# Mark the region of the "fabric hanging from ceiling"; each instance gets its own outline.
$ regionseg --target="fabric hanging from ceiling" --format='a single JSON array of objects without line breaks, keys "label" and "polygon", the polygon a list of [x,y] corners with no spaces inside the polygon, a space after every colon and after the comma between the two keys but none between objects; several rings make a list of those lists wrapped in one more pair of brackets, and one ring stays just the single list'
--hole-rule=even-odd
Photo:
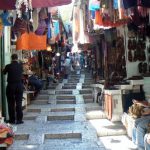
[{"label": "fabric hanging from ceiling", "polygon": [[[65,5],[69,4],[73,1],[71,0],[32,0],[32,7],[35,8],[50,7]],[[15,6],[16,0],[0,0],[0,9],[3,10],[11,10],[15,9]]]},{"label": "fabric hanging from ceiling", "polygon": [[35,34],[35,33],[32,32],[28,33],[27,32],[23,34],[17,39],[16,48],[16,50],[45,50],[47,46],[47,36],[45,35],[40,36]]},{"label": "fabric hanging from ceiling", "polygon": [[100,1],[96,0],[90,0],[89,3],[89,10],[93,11],[101,9],[100,8]]}]

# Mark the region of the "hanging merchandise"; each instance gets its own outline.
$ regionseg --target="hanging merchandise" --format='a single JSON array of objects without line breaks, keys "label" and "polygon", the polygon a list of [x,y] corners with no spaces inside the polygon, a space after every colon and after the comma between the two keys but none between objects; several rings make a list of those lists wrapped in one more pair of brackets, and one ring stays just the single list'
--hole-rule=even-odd
[{"label": "hanging merchandise", "polygon": [[0,126],[0,144],[5,144],[7,147],[13,144],[14,137],[14,133],[11,125],[9,124],[1,123]]},{"label": "hanging merchandise", "polygon": [[141,0],[141,5],[147,8],[150,8],[150,1],[148,0]]},{"label": "hanging merchandise", "polygon": [[25,12],[26,12],[30,11],[31,15],[31,17],[30,21],[32,22],[33,21],[32,18],[32,0],[16,0],[16,5],[15,3],[16,11],[16,12],[18,16],[18,18],[21,18],[22,16],[22,5],[26,6],[25,7]]},{"label": "hanging merchandise", "polygon": [[4,11],[1,15],[0,13],[0,18],[1,18],[4,26],[10,26],[13,25],[9,22],[8,17],[9,19],[9,15],[8,11]]},{"label": "hanging merchandise", "polygon": [[118,9],[118,0],[113,0],[113,7],[114,9]]},{"label": "hanging merchandise", "polygon": [[137,0],[123,0],[124,8],[127,9],[132,7],[136,7],[137,5]]},{"label": "hanging merchandise", "polygon": [[3,30],[3,22],[1,18],[0,19],[0,38],[2,36]]},{"label": "hanging merchandise", "polygon": [[54,33],[56,37],[60,32],[59,25],[59,21],[55,21],[57,22],[54,22]]},{"label": "hanging merchandise", "polygon": [[100,9],[100,1],[96,0],[90,0],[89,3],[89,10],[91,11],[95,11]]},{"label": "hanging merchandise", "polygon": [[47,28],[46,19],[48,18],[47,9],[46,8],[42,8],[39,12],[39,20],[38,27],[35,32],[37,35],[41,35],[45,34],[46,28]]},{"label": "hanging merchandise", "polygon": [[20,18],[16,18],[14,25],[12,28],[12,31],[16,34],[22,34],[28,31],[28,25],[26,20]]},{"label": "hanging merchandise", "polygon": [[32,22],[33,27],[33,31],[35,31],[38,27],[39,17],[37,9],[33,9],[33,24]]},{"label": "hanging merchandise", "polygon": [[44,35],[40,36],[35,34],[36,33],[30,32],[29,33],[25,33],[20,36],[17,40],[16,46],[16,50],[45,50],[47,46],[47,39],[46,35]]}]

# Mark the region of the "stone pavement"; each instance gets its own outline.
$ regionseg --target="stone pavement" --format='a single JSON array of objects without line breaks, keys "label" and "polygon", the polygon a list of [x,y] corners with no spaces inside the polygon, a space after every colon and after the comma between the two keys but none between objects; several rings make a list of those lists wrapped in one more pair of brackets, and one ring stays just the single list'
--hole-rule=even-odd
[{"label": "stone pavement", "polygon": [[[68,79],[64,79],[63,81],[58,84],[50,84],[47,90],[42,90],[36,99],[36,100],[31,101],[31,103],[24,112],[24,124],[16,125],[17,129],[14,144],[7,150],[110,150],[114,149],[117,150],[117,144],[119,147],[123,144],[121,140],[126,141],[132,145],[131,141],[126,137],[126,131],[121,123],[113,123],[106,119],[106,117],[100,106],[97,103],[93,102],[92,92],[92,88],[90,86],[93,82],[89,73],[82,73],[80,74],[71,74]],[[126,146],[124,150],[129,150]],[[116,137],[113,135],[117,135]]]}]

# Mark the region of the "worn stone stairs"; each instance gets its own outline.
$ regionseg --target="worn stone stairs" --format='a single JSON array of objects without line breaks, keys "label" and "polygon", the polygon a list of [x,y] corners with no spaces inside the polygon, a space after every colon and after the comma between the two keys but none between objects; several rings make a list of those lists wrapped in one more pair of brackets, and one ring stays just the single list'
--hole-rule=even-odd
[{"label": "worn stone stairs", "polygon": [[14,144],[9,147],[8,150],[105,150],[104,146],[99,140],[97,136],[96,130],[87,118],[89,110],[94,109],[99,107],[98,104],[93,102],[92,94],[92,90],[89,85],[93,82],[89,74],[83,73],[78,75],[74,73],[69,76],[68,80],[64,79],[61,83],[57,84],[53,84],[49,85],[47,90],[42,90],[36,99],[36,100],[31,101],[31,103],[24,112],[24,124],[17,125],[17,130],[15,133],[15,137]]}]

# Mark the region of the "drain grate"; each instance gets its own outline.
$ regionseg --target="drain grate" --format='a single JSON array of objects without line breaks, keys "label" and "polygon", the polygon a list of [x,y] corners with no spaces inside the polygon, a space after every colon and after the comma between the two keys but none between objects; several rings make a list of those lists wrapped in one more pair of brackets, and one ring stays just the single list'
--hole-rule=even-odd
[{"label": "drain grate", "polygon": [[52,111],[50,112],[60,112],[71,111],[75,111],[75,108],[54,108],[50,110]]},{"label": "drain grate", "polygon": [[47,116],[47,121],[52,121],[65,120],[74,120],[74,115],[63,115],[65,116],[59,115],[61,116]]},{"label": "drain grate", "polygon": [[28,140],[29,138],[29,134],[15,134],[15,140]]},{"label": "drain grate", "polygon": [[72,133],[65,133],[51,134],[45,134],[45,139],[82,139],[82,134],[80,133],[74,133],[70,132]]}]

